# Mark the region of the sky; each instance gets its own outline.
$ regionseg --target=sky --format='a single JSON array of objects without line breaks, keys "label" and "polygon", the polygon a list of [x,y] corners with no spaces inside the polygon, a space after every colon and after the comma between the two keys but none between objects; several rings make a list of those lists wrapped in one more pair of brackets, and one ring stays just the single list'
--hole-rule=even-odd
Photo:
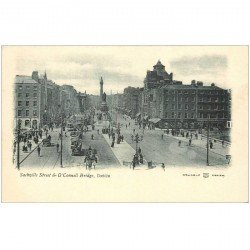
[{"label": "sky", "polygon": [[58,84],[70,84],[74,86],[77,91],[85,92],[85,90],[90,94],[99,94],[99,83],[101,75],[104,80],[104,90],[107,94],[114,93],[122,93],[124,88],[128,86],[139,87],[143,87],[143,81],[146,75],[146,70],[152,70],[159,59],[165,66],[168,73],[173,72],[173,76],[175,80],[183,81],[183,84],[188,84],[193,80],[203,81],[207,85],[214,83],[218,86],[231,89],[234,85],[237,77],[232,71],[237,69],[238,55],[247,49],[241,46],[174,46],[12,46],[6,48],[12,50],[15,64],[15,74],[30,75],[33,70],[37,70],[42,74],[46,71],[48,78]]}]

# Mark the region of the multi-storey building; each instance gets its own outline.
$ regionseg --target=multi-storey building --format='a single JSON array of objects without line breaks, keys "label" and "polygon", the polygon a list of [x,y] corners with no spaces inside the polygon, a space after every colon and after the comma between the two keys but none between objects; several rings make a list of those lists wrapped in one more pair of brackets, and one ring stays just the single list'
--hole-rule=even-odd
[{"label": "multi-storey building", "polygon": [[139,112],[139,98],[140,92],[143,90],[140,88],[128,87],[124,89],[123,98],[123,109],[126,114],[132,116],[130,117],[135,118],[137,113]]},{"label": "multi-storey building", "polygon": [[42,110],[44,106],[44,92],[41,85],[38,80],[32,76],[18,75],[15,78],[15,99],[14,97],[15,105],[15,127],[18,119],[20,121],[22,129],[28,129],[32,128],[37,129],[40,125],[42,118]]},{"label": "multi-storey building", "polygon": [[61,88],[61,103],[63,112],[66,117],[69,117],[73,115],[74,114],[78,114],[80,113],[79,100],[77,91],[75,90],[73,86],[69,85],[62,85]]},{"label": "multi-storey building", "polygon": [[37,129],[42,127],[45,125],[49,125],[53,123],[59,123],[61,119],[62,110],[64,110],[66,116],[71,114],[80,113],[78,100],[77,93],[73,87],[69,85],[66,85],[62,87],[56,84],[52,81],[47,79],[47,74],[41,75],[38,74],[38,71],[33,71],[32,76],[20,75],[15,76],[15,125],[18,119],[21,121],[21,129],[28,129],[32,128]]},{"label": "multi-storey building", "polygon": [[[220,128],[225,128],[228,120],[231,120],[230,105],[230,96],[228,91],[218,87],[212,83],[211,86],[204,86],[202,82],[197,82],[193,80],[191,84],[185,85],[179,81],[169,80],[148,84],[148,73],[147,73],[142,97],[141,112],[143,113],[142,120],[145,123],[158,123],[160,127],[175,128],[201,128],[207,126],[208,120],[212,126]],[[164,72],[165,68],[160,67]]]},{"label": "multi-storey building", "polygon": [[86,112],[89,108],[89,99],[87,93],[86,95],[86,91],[83,93],[79,92],[78,95],[79,107],[80,113],[82,113]]}]

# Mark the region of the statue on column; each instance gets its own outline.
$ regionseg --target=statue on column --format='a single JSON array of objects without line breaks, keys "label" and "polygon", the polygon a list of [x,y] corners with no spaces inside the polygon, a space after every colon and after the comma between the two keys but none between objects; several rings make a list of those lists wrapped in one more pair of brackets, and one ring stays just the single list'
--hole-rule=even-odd
[{"label": "statue on column", "polygon": [[106,93],[104,92],[102,96],[102,101],[105,102],[106,102]]}]

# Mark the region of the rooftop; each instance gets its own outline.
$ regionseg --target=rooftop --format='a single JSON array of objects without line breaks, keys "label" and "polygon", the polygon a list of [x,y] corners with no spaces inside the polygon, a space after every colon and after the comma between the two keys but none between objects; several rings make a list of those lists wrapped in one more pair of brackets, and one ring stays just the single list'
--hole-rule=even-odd
[{"label": "rooftop", "polygon": [[31,84],[38,83],[38,82],[31,78],[33,77],[30,76],[20,75],[16,75],[15,79],[15,83],[19,84],[20,83],[24,83]]}]

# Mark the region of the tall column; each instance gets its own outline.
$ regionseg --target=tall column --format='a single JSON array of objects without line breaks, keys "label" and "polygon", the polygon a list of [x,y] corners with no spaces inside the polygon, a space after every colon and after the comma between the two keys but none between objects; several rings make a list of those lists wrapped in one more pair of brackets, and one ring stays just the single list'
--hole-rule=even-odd
[{"label": "tall column", "polygon": [[100,85],[100,104],[102,102],[103,92],[103,86],[104,82],[103,84],[103,79],[101,76]]}]

